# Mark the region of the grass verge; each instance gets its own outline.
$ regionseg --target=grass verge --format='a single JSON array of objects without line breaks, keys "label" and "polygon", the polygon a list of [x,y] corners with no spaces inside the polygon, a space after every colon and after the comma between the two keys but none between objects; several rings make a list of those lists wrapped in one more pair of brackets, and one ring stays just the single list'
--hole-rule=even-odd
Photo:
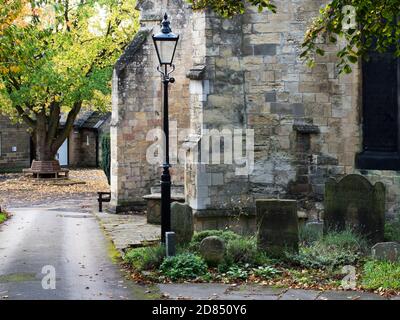
[{"label": "grass verge", "polygon": [[9,217],[7,213],[3,212],[0,212],[0,224],[6,221],[8,218]]},{"label": "grass verge", "polygon": [[380,290],[384,289],[391,290],[400,290],[400,263],[396,263],[383,261],[369,261],[364,264],[361,283],[362,287],[366,289],[375,290]]}]

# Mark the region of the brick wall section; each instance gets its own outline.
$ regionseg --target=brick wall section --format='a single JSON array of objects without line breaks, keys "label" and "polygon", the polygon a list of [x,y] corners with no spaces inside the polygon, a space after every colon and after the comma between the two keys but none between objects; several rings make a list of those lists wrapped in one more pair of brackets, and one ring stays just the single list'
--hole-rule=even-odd
[{"label": "brick wall section", "polygon": [[[21,124],[12,124],[7,117],[0,116],[0,138],[1,140],[0,144],[1,148],[0,153],[0,169],[24,168],[28,168],[30,165],[30,137],[25,126]],[[16,152],[12,152],[12,147],[17,147]]]}]

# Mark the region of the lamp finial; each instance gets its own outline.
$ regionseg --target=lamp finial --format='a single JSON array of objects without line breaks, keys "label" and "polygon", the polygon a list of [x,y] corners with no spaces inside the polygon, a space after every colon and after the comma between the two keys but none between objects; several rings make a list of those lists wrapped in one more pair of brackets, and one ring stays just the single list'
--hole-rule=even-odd
[{"label": "lamp finial", "polygon": [[168,21],[168,16],[166,12],[164,15],[164,19],[162,23],[162,27],[161,32],[165,34],[171,33],[172,31],[170,27],[170,21]]}]

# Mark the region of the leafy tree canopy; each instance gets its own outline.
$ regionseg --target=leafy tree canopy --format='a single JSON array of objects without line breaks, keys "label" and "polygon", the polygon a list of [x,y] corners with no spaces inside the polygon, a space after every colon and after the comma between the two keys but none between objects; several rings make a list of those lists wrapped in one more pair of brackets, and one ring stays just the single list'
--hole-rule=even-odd
[{"label": "leafy tree canopy", "polygon": [[277,7],[268,0],[208,0],[188,0],[192,5],[194,10],[202,9],[206,8],[210,8],[218,14],[226,18],[232,17],[238,14],[242,14],[245,12],[246,4],[257,6],[260,13],[265,9],[275,12]]},{"label": "leafy tree canopy", "polygon": [[[395,48],[396,55],[400,57],[400,20],[399,16],[400,8],[400,0],[332,0],[323,7],[306,32],[304,40],[302,57],[309,66],[313,66],[316,55],[325,55],[324,44],[335,44],[339,41],[341,45],[337,53],[339,60],[338,64],[340,72],[351,73],[351,64],[357,62],[359,57],[367,57],[369,50],[375,50],[382,52]],[[210,8],[222,16],[228,18],[246,12],[246,3],[257,6],[260,11],[265,9],[275,12],[276,8],[272,2],[268,0],[189,0],[193,5],[194,9]]]},{"label": "leafy tree canopy", "polygon": [[[16,119],[23,119],[30,127],[34,134],[40,135],[40,144],[45,140],[50,159],[65,139],[81,107],[88,106],[104,109],[109,107],[111,89],[110,84],[112,69],[115,62],[132,38],[138,26],[134,0],[0,0],[0,112]],[[69,112],[66,125],[60,133],[59,120],[61,111]]]}]

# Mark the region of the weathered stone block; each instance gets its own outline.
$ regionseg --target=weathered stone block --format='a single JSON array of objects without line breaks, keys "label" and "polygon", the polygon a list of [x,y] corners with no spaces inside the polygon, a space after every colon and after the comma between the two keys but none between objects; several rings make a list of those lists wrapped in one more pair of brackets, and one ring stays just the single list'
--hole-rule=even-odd
[{"label": "weathered stone block", "polygon": [[254,45],[254,55],[272,56],[276,55],[276,49],[277,45],[275,44],[256,44],[258,45]]},{"label": "weathered stone block", "polygon": [[278,257],[284,255],[285,251],[292,252],[298,252],[299,235],[298,230],[297,203],[295,200],[283,200],[270,199],[266,200],[256,200],[256,221],[258,229],[257,241],[260,249],[266,251],[267,253]]},{"label": "weathered stone block", "polygon": [[148,199],[147,202],[147,223],[152,224],[160,224],[161,222],[161,201],[158,199]]},{"label": "weathered stone block", "polygon": [[284,115],[292,115],[299,116],[299,117],[304,115],[304,105],[301,103],[292,103],[294,104],[286,103],[280,103],[272,102],[271,105],[271,113],[274,113]]},{"label": "weathered stone block", "polygon": [[[149,195],[143,196],[143,198],[147,203],[147,222],[150,224],[161,224],[161,194],[157,193]],[[185,202],[184,201],[185,199],[183,195],[173,194],[171,196],[171,201]]]},{"label": "weathered stone block", "polygon": [[396,262],[400,260],[400,244],[396,242],[382,242],[374,245],[371,250],[372,256],[374,259],[387,261]]},{"label": "weathered stone block", "polygon": [[201,255],[207,263],[207,264],[211,266],[215,266],[223,262],[225,251],[225,245],[224,241],[220,238],[216,236],[210,236],[208,237],[207,237],[201,241],[199,250]]},{"label": "weathered stone block", "polygon": [[345,177],[338,182],[334,179],[329,179],[325,186],[325,199],[324,204],[325,208],[324,217],[324,231],[332,230],[343,230],[348,227],[353,228],[362,234],[372,243],[382,242],[384,235],[385,193],[386,195],[384,183],[377,182],[374,186],[364,177],[360,175],[352,174]]},{"label": "weathered stone block", "polygon": [[176,235],[176,239],[178,244],[186,244],[190,242],[193,236],[194,230],[193,214],[192,209],[188,204],[184,204],[177,202],[173,202],[171,206],[171,227],[172,231],[174,231]]}]

